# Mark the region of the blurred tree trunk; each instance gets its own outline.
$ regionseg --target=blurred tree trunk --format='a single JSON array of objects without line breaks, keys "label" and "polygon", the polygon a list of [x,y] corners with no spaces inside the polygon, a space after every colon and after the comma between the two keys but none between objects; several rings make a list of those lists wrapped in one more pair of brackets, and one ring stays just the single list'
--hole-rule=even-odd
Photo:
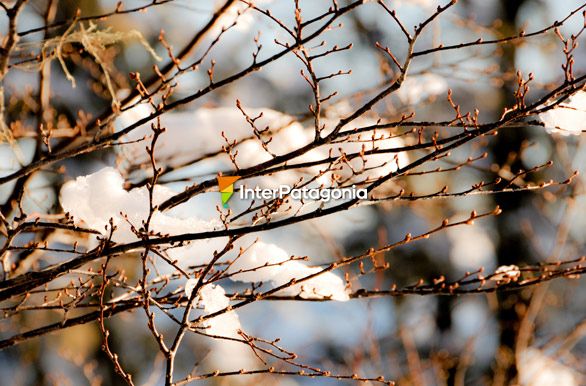
[{"label": "blurred tree trunk", "polygon": [[[515,384],[518,375],[518,371],[515,353],[519,328],[526,309],[527,299],[521,290],[512,292],[502,292],[498,294],[498,306],[497,317],[500,330],[499,347],[494,368],[494,374],[493,385],[508,385]],[[495,201],[503,210],[503,214],[496,218],[497,229],[499,240],[496,248],[498,265],[516,265],[531,261],[530,250],[527,239],[522,233],[521,225],[523,208],[530,206],[530,193],[517,193],[513,195],[496,195]],[[528,134],[526,129],[522,128],[500,130],[493,147],[494,162],[501,166],[509,164],[513,172],[523,168],[518,151]],[[501,67],[503,71],[511,72],[504,85],[501,96],[502,107],[514,105],[515,69],[515,44],[507,44],[502,47]],[[503,25],[500,32],[505,35],[515,34],[517,30],[516,20],[518,12],[524,1],[501,0]]]}]

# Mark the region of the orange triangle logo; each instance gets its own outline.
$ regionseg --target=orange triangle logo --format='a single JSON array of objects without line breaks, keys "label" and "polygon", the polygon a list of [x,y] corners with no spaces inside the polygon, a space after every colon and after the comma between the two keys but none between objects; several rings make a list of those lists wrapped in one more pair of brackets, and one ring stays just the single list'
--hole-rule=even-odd
[{"label": "orange triangle logo", "polygon": [[235,183],[235,182],[241,178],[240,176],[218,176],[217,179],[220,192],[225,190]]}]

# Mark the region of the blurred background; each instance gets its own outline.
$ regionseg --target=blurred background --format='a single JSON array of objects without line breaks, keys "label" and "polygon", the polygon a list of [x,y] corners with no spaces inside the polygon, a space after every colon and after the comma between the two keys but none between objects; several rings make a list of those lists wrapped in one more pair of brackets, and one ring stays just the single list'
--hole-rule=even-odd
[{"label": "blurred background", "polygon": [[[302,361],[337,372],[382,375],[403,385],[505,385],[518,374],[521,385],[586,385],[586,319],[584,279],[561,279],[521,290],[458,296],[402,296],[334,302],[257,302],[238,313],[246,332],[269,339],[280,338],[283,346],[299,354]],[[481,267],[490,272],[503,265],[533,265],[541,262],[573,259],[586,253],[585,136],[554,136],[529,123],[474,142],[452,152],[449,158],[429,164],[428,168],[450,165],[489,152],[484,160],[453,172],[402,177],[396,185],[419,195],[435,192],[447,185],[453,192],[469,188],[472,184],[553,161],[553,166],[525,176],[525,183],[567,179],[575,169],[582,173],[570,185],[547,190],[414,201],[391,201],[354,210],[266,234],[267,238],[293,253],[324,262],[334,257],[361,253],[368,248],[403,239],[406,233],[419,234],[440,224],[443,219],[463,219],[473,210],[483,213],[499,205],[504,214],[476,221],[473,226],[456,227],[386,253],[391,269],[358,278],[364,288],[402,287],[440,277],[455,280]],[[440,121],[453,118],[453,110],[445,97],[448,88],[463,111],[480,110],[479,121],[495,121],[514,100],[517,71],[534,74],[529,101],[537,99],[563,80],[562,64],[565,60],[560,39],[551,32],[513,44],[477,46],[418,57],[409,71],[415,82],[376,106],[376,114],[390,120],[415,111],[418,121]],[[94,322],[50,334],[0,351],[0,383],[28,385],[73,384],[122,384],[101,349],[101,334]],[[407,46],[401,31],[375,3],[362,6],[340,19],[343,25],[323,34],[328,43],[354,47],[320,61],[320,73],[352,69],[352,73],[324,84],[324,94],[339,91],[331,110],[352,108],[383,83],[392,71],[375,45],[378,41],[403,56]],[[107,47],[105,53],[113,59],[108,72],[115,90],[132,88],[129,72],[151,75],[154,63],[167,63],[166,49],[159,41],[160,30],[174,50],[178,50],[208,21],[219,2],[176,0],[136,13],[111,16],[94,24],[126,34],[135,29],[163,60],[158,62],[139,39],[126,37]],[[416,48],[420,50],[435,46],[513,35],[520,29],[535,31],[561,20],[583,3],[571,0],[462,0],[423,35]],[[304,119],[313,94],[299,73],[303,64],[290,54],[265,68],[181,108],[187,110],[205,106],[235,106],[237,98],[247,107],[271,108]],[[58,60],[50,62],[51,108],[44,111],[43,122],[64,130],[101,114],[111,106],[112,98],[102,71],[88,53],[71,44],[64,64],[75,80],[75,88]],[[29,213],[61,213],[57,196],[63,182],[116,163],[116,151],[106,150],[68,160],[34,175],[25,185],[7,184],[0,186],[2,213],[10,213],[10,198],[19,190],[24,192],[24,210]],[[212,50],[215,77],[221,79],[251,64],[257,36],[264,58],[280,50],[274,39],[287,40],[277,25],[252,10]],[[162,384],[163,361],[149,332],[138,327],[147,323],[141,311],[110,318],[111,342],[138,384]],[[35,96],[38,92],[38,67],[23,63],[4,78],[8,122],[21,122],[11,127],[25,162],[34,155]],[[118,2],[107,0],[55,0],[54,20],[70,20],[80,8],[82,16],[111,12]],[[425,20],[442,1],[387,1],[408,28]],[[62,314],[30,312],[0,321],[0,332],[4,338],[60,318]],[[18,19],[18,32],[43,25],[48,1],[30,1]],[[208,83],[205,69],[180,75],[172,100],[183,98]],[[336,380],[286,377],[249,378],[242,384],[301,385],[332,385],[344,383]],[[187,372],[207,351],[197,338],[188,339],[177,366]],[[286,24],[294,24],[293,0],[257,2]],[[24,35],[19,42],[25,50],[37,52],[42,42],[59,35],[63,28]],[[0,146],[0,176],[18,169],[13,148],[3,142]],[[301,0],[304,19],[327,11],[331,1]],[[566,36],[579,31],[584,22],[580,11],[559,29]],[[584,46],[575,49],[574,73],[583,75],[586,65]],[[238,384],[231,378],[198,382],[204,384]],[[149,2],[123,1],[125,10]],[[5,34],[8,19],[0,15],[0,30]],[[190,181],[170,184],[178,190]],[[184,173],[198,175],[197,166]],[[521,345],[523,355],[512,360]],[[192,59],[203,54],[196,48]]]}]

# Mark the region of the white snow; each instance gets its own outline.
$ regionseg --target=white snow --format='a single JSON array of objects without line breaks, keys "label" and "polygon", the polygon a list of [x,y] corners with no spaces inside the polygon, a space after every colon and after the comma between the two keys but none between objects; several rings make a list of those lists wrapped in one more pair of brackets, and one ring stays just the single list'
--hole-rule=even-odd
[{"label": "white snow", "polygon": [[[346,178],[350,177],[352,170],[359,171],[365,170],[355,179],[360,180],[367,178],[374,179],[385,176],[396,171],[400,168],[405,166],[410,162],[406,152],[388,152],[386,153],[369,155],[365,156],[364,160],[360,157],[354,158],[346,165],[341,174]],[[358,153],[362,151],[372,151],[394,149],[399,149],[405,146],[404,141],[398,137],[394,137],[391,133],[379,131],[375,133],[356,135],[350,137],[348,142],[343,143],[338,146],[345,154]]]},{"label": "white snow", "polygon": [[431,97],[447,92],[448,88],[448,83],[442,76],[430,73],[407,76],[403,83],[396,94],[403,104],[413,106],[422,101]]},{"label": "white snow", "polygon": [[392,4],[398,6],[400,6],[407,5],[405,6],[420,7],[428,10],[432,9],[437,6],[440,5],[437,1],[433,0],[399,0],[401,1],[396,1]]},{"label": "white snow", "polygon": [[[257,241],[243,252],[231,266],[229,272],[234,273],[232,280],[247,282],[269,282],[276,287],[286,284],[293,279],[301,279],[320,272],[322,268],[308,266],[298,260],[291,260],[291,255],[276,245]],[[318,276],[279,291],[277,295],[290,295],[308,299],[323,298],[329,298],[339,301],[350,300],[343,280],[332,272],[324,272]],[[236,273],[245,270],[246,272]]]},{"label": "white snow", "polygon": [[[61,204],[64,210],[73,216],[75,223],[97,230],[104,235],[108,234],[109,222],[111,218],[117,228],[113,235],[113,241],[124,243],[137,241],[139,237],[131,230],[131,224],[137,229],[141,227],[149,212],[148,190],[144,187],[127,191],[123,189],[124,179],[117,170],[107,167],[91,175],[78,178],[65,184],[61,191]],[[284,285],[292,279],[298,279],[321,272],[321,268],[308,266],[299,261],[290,261],[291,255],[275,245],[258,241],[244,251],[231,268],[230,272],[237,272],[241,270],[255,269],[254,271],[238,273],[231,279],[244,282],[270,282],[275,286]],[[283,290],[280,294],[298,295],[304,298],[319,298],[330,297],[335,300],[346,301],[348,297],[343,280],[331,272],[326,272],[316,277]],[[157,210],[152,216],[150,227],[153,231],[171,235],[208,231],[222,228],[217,220],[206,221],[194,217],[180,218],[174,215],[178,211],[162,213]],[[185,246],[168,250],[171,259],[188,260],[189,264],[205,264],[210,260],[214,249],[219,249],[225,240],[217,238],[209,241],[204,240],[192,243]],[[154,192],[154,204],[159,203],[173,195],[173,191],[165,187],[156,185]],[[263,267],[266,263],[272,266]]]},{"label": "white snow", "polygon": [[504,265],[497,268],[494,273],[494,276],[491,277],[491,280],[504,283],[509,283],[510,281],[514,281],[518,280],[521,275],[521,272],[518,266],[514,265]]},{"label": "white snow", "polygon": [[[213,318],[210,322],[206,324],[206,334],[237,338],[241,337],[238,333],[241,328],[238,316],[235,311],[229,311]],[[202,287],[198,296],[199,303],[203,306],[204,313],[208,315],[224,309],[230,305],[230,299],[225,295],[225,291],[221,286],[209,284]],[[198,279],[189,279],[186,283],[185,288],[185,292],[188,297],[190,296],[197,283]]]},{"label": "white snow", "polygon": [[[213,35],[217,35],[222,29],[230,27],[235,23],[233,29],[240,32],[244,32],[249,30],[254,26],[255,20],[254,13],[256,12],[245,3],[237,0],[231,7],[221,15],[211,32]],[[249,0],[250,3],[255,6],[261,6],[271,2],[274,0]]]},{"label": "white snow", "polygon": [[586,379],[573,369],[565,365],[550,357],[540,350],[535,348],[529,348],[520,353],[519,364],[519,381],[522,386],[548,386],[552,385],[561,386],[577,386],[583,383]]},{"label": "white snow", "polygon": [[[204,321],[205,333],[216,337],[209,339],[210,350],[204,360],[204,365],[214,370],[225,371],[233,371],[243,369],[254,369],[254,357],[246,344],[232,340],[217,338],[220,337],[242,340],[243,338],[238,332],[242,329],[238,314],[234,311],[228,311],[205,322]],[[199,292],[196,304],[199,303],[203,308],[203,314],[208,315],[226,308],[230,304],[230,300],[226,295],[224,290],[220,285],[207,284],[202,287]],[[197,282],[197,279],[189,279],[185,285],[185,293],[189,298]]]},{"label": "white snow", "polygon": [[[143,221],[147,219],[149,211],[149,196],[146,187],[136,188],[129,191],[124,190],[124,180],[118,171],[110,167],[106,167],[91,175],[79,177],[75,180],[67,182],[61,189],[60,202],[65,212],[69,212],[73,217],[76,224],[84,225],[105,235],[109,233],[108,229],[110,218],[117,228],[113,235],[113,241],[123,243],[137,241],[138,238],[131,228],[131,224],[137,229],[143,225]],[[220,228],[220,221],[207,221],[192,217],[188,218],[179,218],[177,210],[169,214],[156,211],[151,220],[150,229],[156,232],[172,235],[208,231]],[[190,255],[192,264],[202,263],[212,255],[197,254],[201,257],[191,255],[197,248],[192,244],[186,247],[177,248],[169,251],[173,258],[179,258]],[[169,188],[157,185],[154,190],[154,204],[159,204],[174,194]]]},{"label": "white snow", "polygon": [[[239,167],[248,167],[272,158],[272,154],[280,155],[309,143],[309,139],[301,125],[291,116],[269,109],[243,108],[251,119],[257,118],[254,123],[258,131],[268,130],[261,135],[264,141],[271,139],[265,150],[258,139],[243,140],[254,136],[254,130],[240,110],[234,107],[204,108],[193,111],[172,112],[161,115],[161,126],[166,128],[166,132],[160,136],[156,145],[156,159],[171,165],[179,165],[207,155],[221,152],[227,143],[222,134],[231,142],[240,141],[234,150]],[[118,131],[149,115],[151,110],[148,105],[141,104],[125,112],[118,117],[116,124]],[[129,160],[134,164],[143,163],[149,160],[145,147],[151,143],[147,140],[123,146],[123,150]],[[126,140],[135,141],[152,135],[151,124],[148,123],[134,130],[123,138]],[[223,153],[217,156],[225,167],[232,165],[227,155]]]},{"label": "white snow", "polygon": [[[317,299],[330,298],[337,301],[348,301],[349,297],[343,281],[341,278],[331,272],[325,272],[313,278],[280,291],[279,294],[297,295],[306,299]],[[321,272],[323,268],[307,266],[299,261],[293,261],[286,264],[281,273],[272,280],[275,286],[279,286],[287,283],[292,279],[299,279]]]},{"label": "white snow", "polygon": [[[233,280],[245,282],[258,282],[272,280],[282,269],[282,264],[290,260],[292,256],[274,244],[268,244],[258,241],[245,249],[241,256],[234,261],[230,268],[230,272],[233,273],[241,271],[245,271],[232,276]],[[254,271],[246,271],[254,268]]]},{"label": "white snow", "polygon": [[[377,121],[367,118],[358,118],[346,126],[342,132],[348,132],[347,136],[342,137],[343,141],[339,143],[333,143],[319,149],[322,153],[336,157],[370,151],[394,149],[400,149],[406,145],[402,138],[398,137],[387,130],[382,129],[355,134],[350,133],[356,128],[362,128],[376,125]],[[409,163],[408,153],[404,152],[390,152],[360,156],[354,158],[348,161],[343,161],[337,165],[334,172],[343,182],[347,179],[351,182],[361,182],[365,180],[374,180],[396,171],[399,167],[403,167]],[[332,130],[338,120],[327,120],[325,134]],[[317,157],[313,153],[311,156]]]},{"label": "white snow", "polygon": [[[313,129],[305,128],[291,116],[271,109],[242,108],[251,119],[258,117],[255,121],[256,130],[262,131],[268,128],[268,132],[260,134],[264,146],[259,138],[246,139],[254,136],[253,128],[236,106],[215,108],[200,108],[192,112],[172,112],[161,115],[161,125],[167,129],[157,140],[155,155],[159,163],[175,167],[206,156],[206,161],[199,166],[207,174],[223,170],[233,170],[234,166],[227,154],[221,150],[227,145],[222,133],[230,142],[239,141],[232,151],[239,168],[250,167],[298,149],[310,143],[314,135]],[[388,130],[379,130],[350,135],[339,143],[332,143],[310,151],[288,162],[292,164],[320,160],[332,156],[336,157],[363,151],[393,149],[405,146],[403,139],[394,135]],[[359,157],[337,164],[334,173],[344,180],[350,178],[350,182],[360,182],[366,179],[372,180],[388,174],[407,164],[409,160],[407,152],[389,153]],[[275,173],[271,176],[258,178],[248,183],[274,188],[280,184],[295,184],[302,178],[306,181],[325,170],[327,164]],[[121,150],[131,164],[146,163],[150,160],[144,148],[149,144],[149,139],[123,146]],[[123,113],[115,123],[119,130],[149,115],[149,107],[143,104]],[[152,135],[149,123],[136,129],[124,137],[124,141],[135,141]],[[367,118],[359,118],[348,124],[344,130],[350,132],[355,128],[375,125],[377,121]],[[328,134],[341,117],[328,117],[323,119],[325,126],[322,136]],[[311,186],[331,186],[331,171],[320,176]],[[361,175],[355,176],[353,171],[358,171]]]},{"label": "white snow", "polygon": [[567,102],[560,103],[559,105],[543,113],[539,114],[540,119],[549,133],[555,133],[565,135],[579,135],[584,130],[586,130],[586,91],[579,91],[567,99]]},{"label": "white snow", "polygon": [[[312,274],[318,273],[323,270],[318,267],[310,267],[298,261],[291,261],[289,254],[277,246],[257,241],[242,254],[229,269],[228,273],[235,273],[230,279],[245,282],[259,282],[269,281],[275,286],[286,284],[292,279],[300,279]],[[330,297],[334,300],[345,301],[349,299],[343,280],[331,272],[327,272],[302,283],[296,284],[275,294],[280,295],[287,295],[298,296],[308,299]],[[210,341],[211,349],[205,360],[211,368],[226,371],[244,368],[253,368],[252,356],[243,343],[217,338]],[[236,311],[228,311],[211,319],[204,324],[206,334],[230,338],[242,339],[238,331],[243,329]],[[204,316],[227,308],[230,304],[230,300],[226,295],[224,290],[220,285],[207,284],[201,288],[196,303],[203,307]],[[191,295],[197,283],[197,279],[188,279],[185,285],[185,292],[187,296]],[[236,273],[248,269],[255,269],[247,272]],[[268,266],[266,264],[278,264]]]},{"label": "white snow", "polygon": [[[30,138],[25,138],[14,141],[13,143],[0,143],[0,178],[11,174],[23,167],[31,163],[34,156],[36,140]],[[9,197],[16,183],[16,180],[0,185],[0,204],[4,203]]]}]

